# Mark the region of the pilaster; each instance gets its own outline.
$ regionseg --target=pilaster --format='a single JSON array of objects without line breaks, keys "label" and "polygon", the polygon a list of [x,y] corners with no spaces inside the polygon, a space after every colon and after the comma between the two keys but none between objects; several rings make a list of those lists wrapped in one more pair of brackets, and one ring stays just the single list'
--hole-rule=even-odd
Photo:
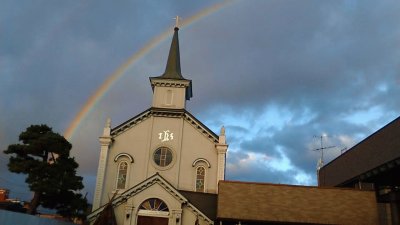
[{"label": "pilaster", "polygon": [[216,143],[216,147],[218,156],[218,164],[217,181],[226,179],[225,178],[225,170],[226,158],[226,154],[228,146],[229,145],[223,144],[225,145],[217,144]]},{"label": "pilaster", "polygon": [[112,142],[111,133],[111,120],[107,118],[106,124],[103,131],[103,136],[100,137],[99,140],[101,146],[100,151],[100,156],[97,174],[96,184],[94,197],[93,204],[93,210],[94,210],[100,207],[104,183],[104,179],[105,175],[106,167],[108,156],[109,149]]},{"label": "pilaster", "polygon": [[169,222],[172,222],[168,224],[181,225],[182,223],[182,209],[176,209],[174,210],[170,210],[172,211],[170,220],[173,220]]},{"label": "pilaster", "polygon": [[218,182],[225,179],[226,154],[227,152],[228,146],[226,143],[225,129],[222,125],[221,131],[219,137],[219,143],[216,144],[217,158],[218,165],[217,172],[217,192],[218,190]]},{"label": "pilaster", "polygon": [[132,225],[136,223],[134,222],[136,218],[136,214],[134,214],[134,210],[135,208],[132,204],[128,202],[125,206],[125,212],[124,225]]}]

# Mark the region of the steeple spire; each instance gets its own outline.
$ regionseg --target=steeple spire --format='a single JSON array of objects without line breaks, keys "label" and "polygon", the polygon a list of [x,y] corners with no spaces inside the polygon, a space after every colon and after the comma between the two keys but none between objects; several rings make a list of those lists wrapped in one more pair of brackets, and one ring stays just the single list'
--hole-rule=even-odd
[{"label": "steeple spire", "polygon": [[[165,82],[169,82],[168,86],[172,86],[181,88],[185,88],[184,91],[184,99],[189,101],[192,96],[193,98],[192,87],[192,81],[183,77],[181,71],[180,58],[179,43],[178,34],[179,28],[177,23],[174,29],[174,32],[171,44],[165,71],[161,76],[155,77],[150,77],[150,81],[154,92],[154,88],[157,86],[165,86]],[[170,96],[172,100],[172,95],[166,93],[166,96]],[[175,18],[178,22],[179,18],[179,17]],[[156,106],[160,107],[157,103]]]},{"label": "steeple spire", "polygon": [[174,33],[169,52],[166,68],[164,74],[159,77],[159,78],[172,79],[184,79],[181,73],[180,58],[179,44],[178,33],[179,29],[180,28],[176,27],[174,29]]}]

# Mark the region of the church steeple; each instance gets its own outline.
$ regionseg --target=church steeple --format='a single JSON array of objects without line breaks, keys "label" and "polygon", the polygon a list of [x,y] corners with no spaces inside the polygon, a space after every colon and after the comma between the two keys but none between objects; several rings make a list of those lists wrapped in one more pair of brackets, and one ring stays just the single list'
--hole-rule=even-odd
[{"label": "church steeple", "polygon": [[181,73],[180,54],[178,33],[179,29],[177,26],[175,26],[166,66],[165,71],[161,76],[155,77],[150,77],[150,80],[153,91],[153,102],[152,106],[160,108],[185,108],[185,101],[190,99],[193,96],[192,91],[192,81],[184,78]]},{"label": "church steeple", "polygon": [[164,74],[159,77],[159,78],[170,79],[184,79],[181,73],[180,59],[179,42],[178,33],[179,29],[180,28],[176,27],[174,29],[174,33],[171,44],[166,67]]}]

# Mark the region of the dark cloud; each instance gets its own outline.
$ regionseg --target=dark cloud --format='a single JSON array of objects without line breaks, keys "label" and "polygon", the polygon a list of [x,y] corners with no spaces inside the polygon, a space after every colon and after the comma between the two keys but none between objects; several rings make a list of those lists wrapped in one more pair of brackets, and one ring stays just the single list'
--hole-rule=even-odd
[{"label": "dark cloud", "polygon": [[[186,108],[217,133],[225,125],[230,152],[228,158],[227,178],[232,179],[286,183],[315,183],[315,168],[319,153],[311,150],[319,147],[319,141],[312,137],[327,134],[324,144],[339,146],[326,152],[326,162],[336,157],[344,146],[350,147],[398,116],[400,111],[400,104],[396,96],[400,95],[400,72],[399,38],[400,4],[396,1],[274,1],[234,1],[220,10],[180,30],[182,71],[186,78],[193,80],[194,96]],[[0,10],[0,81],[0,150],[17,141],[18,134],[31,124],[47,123],[61,134],[88,99],[109,75],[146,44],[173,24],[172,16],[181,15],[184,19],[217,2],[213,1],[188,2],[179,0],[169,2],[139,1],[110,4],[106,1],[62,2],[42,1],[34,4],[26,0],[23,4],[5,0]],[[147,77],[163,74],[170,41],[168,38],[129,68],[96,105],[81,124],[72,139],[73,153],[80,165],[80,173],[85,175],[88,192],[93,186],[98,161],[99,147],[97,142],[106,118],[111,116],[113,127],[150,107],[152,92]],[[283,162],[288,168],[279,170],[276,165]],[[5,171],[5,164],[1,163],[0,170]]]},{"label": "dark cloud", "polygon": [[[313,109],[318,106],[317,111],[333,112],[353,107],[355,98],[368,107],[372,96],[371,90],[376,88],[378,81],[390,79],[397,68],[398,60],[396,48],[388,48],[388,36],[398,36],[398,31],[392,31],[396,26],[381,28],[380,24],[385,23],[388,18],[380,16],[375,7],[352,9],[356,12],[347,12],[345,3],[333,5],[315,1],[312,7],[302,2],[291,4],[273,2],[257,10],[244,3],[240,4],[242,14],[229,17],[233,10],[225,13],[227,19],[214,24],[217,35],[204,32],[204,37],[190,37],[190,46],[195,43],[202,59],[207,54],[208,64],[201,64],[202,60],[192,60],[191,69],[201,67],[200,83],[209,88],[198,90],[201,97],[199,107],[221,103],[243,107],[256,107],[274,102],[294,109],[305,106]],[[218,98],[211,98],[209,89],[218,89]],[[259,17],[260,26],[251,26],[255,19]],[[386,35],[375,32],[378,28],[385,31]],[[270,12],[276,10],[276,6],[280,9],[279,14]],[[213,48],[205,48],[201,46],[213,46]],[[193,79],[197,81],[195,73]],[[252,16],[243,16],[251,13]],[[390,20],[396,21],[395,17]]]}]

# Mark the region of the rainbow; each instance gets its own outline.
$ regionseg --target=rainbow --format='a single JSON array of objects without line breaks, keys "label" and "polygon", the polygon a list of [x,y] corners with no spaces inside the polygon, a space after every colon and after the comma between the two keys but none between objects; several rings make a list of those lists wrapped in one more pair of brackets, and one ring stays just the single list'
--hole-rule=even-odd
[{"label": "rainbow", "polygon": [[[121,78],[131,66],[133,66],[136,62],[147,54],[155,47],[172,34],[172,29],[169,29],[153,39],[147,44],[127,60],[110,75],[107,78],[101,85],[89,98],[84,105],[79,111],[74,118],[67,128],[64,133],[64,137],[69,140],[71,140],[75,132],[81,123],[92,110],[96,105],[99,101],[107,92],[117,80]],[[216,4],[201,11],[192,16],[187,19],[184,19],[180,27],[185,27],[190,25],[203,18],[220,10],[235,1],[224,1],[224,2]]]}]

